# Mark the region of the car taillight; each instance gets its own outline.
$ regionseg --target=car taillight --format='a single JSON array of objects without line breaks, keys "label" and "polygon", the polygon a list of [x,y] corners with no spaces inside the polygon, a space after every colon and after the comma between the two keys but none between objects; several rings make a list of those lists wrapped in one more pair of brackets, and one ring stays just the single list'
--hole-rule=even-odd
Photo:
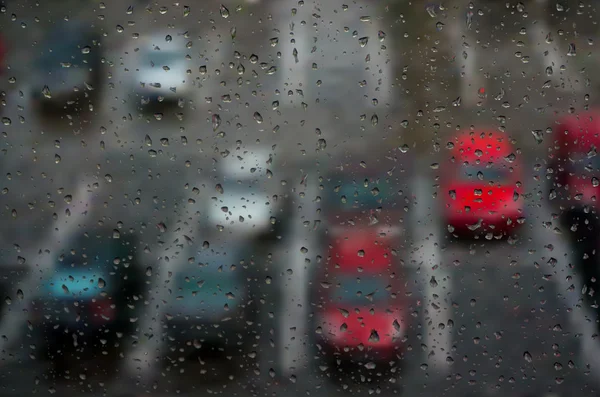
[{"label": "car taillight", "polygon": [[90,321],[97,323],[103,323],[115,320],[116,314],[116,310],[113,303],[108,300],[102,300],[98,301],[89,303]]}]

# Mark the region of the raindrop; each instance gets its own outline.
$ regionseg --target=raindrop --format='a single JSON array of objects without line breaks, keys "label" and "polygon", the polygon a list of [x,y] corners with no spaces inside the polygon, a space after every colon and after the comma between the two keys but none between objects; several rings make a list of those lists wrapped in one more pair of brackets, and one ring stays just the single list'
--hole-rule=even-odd
[{"label": "raindrop", "polygon": [[523,354],[523,358],[529,363],[531,363],[533,360],[531,354],[527,351],[526,350]]},{"label": "raindrop", "polygon": [[219,115],[217,114],[213,114],[212,119],[213,132],[217,130],[221,124],[221,119]]},{"label": "raindrop", "polygon": [[263,122],[263,118],[259,112],[255,112],[254,115],[254,119],[258,124],[259,122],[259,124]]},{"label": "raindrop", "polygon": [[42,90],[41,92],[44,96],[44,97],[49,99],[52,98],[50,90],[48,86],[46,85],[45,85]]},{"label": "raindrop", "polygon": [[371,330],[371,333],[369,337],[368,341],[372,343],[376,343],[380,341],[380,338],[376,330]]},{"label": "raindrop", "polygon": [[224,18],[228,18],[230,15],[230,13],[228,9],[222,4],[220,6],[220,15]]}]

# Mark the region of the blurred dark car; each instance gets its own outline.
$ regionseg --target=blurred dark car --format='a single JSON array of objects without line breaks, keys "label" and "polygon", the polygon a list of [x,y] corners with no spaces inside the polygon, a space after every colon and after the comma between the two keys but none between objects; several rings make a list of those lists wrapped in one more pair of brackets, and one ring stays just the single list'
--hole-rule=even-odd
[{"label": "blurred dark car", "polygon": [[244,357],[254,349],[252,345],[256,342],[254,333],[257,317],[257,308],[252,296],[251,285],[248,281],[249,273],[248,266],[250,262],[246,259],[238,247],[230,246],[222,252],[207,249],[199,252],[193,257],[174,274],[172,284],[172,299],[168,304],[168,336],[181,348],[187,348],[190,355],[196,349],[207,348],[236,357]]},{"label": "blurred dark car", "polygon": [[29,77],[31,101],[42,110],[52,110],[75,104],[80,110],[87,107],[99,97],[102,78],[101,73],[101,53],[100,44],[101,36],[86,24],[80,23],[67,22],[59,27],[49,35],[41,46],[42,50],[34,62],[34,69]]},{"label": "blurred dark car", "polygon": [[117,343],[119,334],[130,331],[135,325],[131,319],[136,317],[139,305],[133,300],[143,292],[145,285],[135,261],[135,238],[127,236],[113,238],[112,230],[107,230],[102,233],[79,237],[71,241],[63,250],[52,271],[44,277],[39,294],[34,301],[32,323],[43,333],[49,356],[55,366],[67,366],[68,357],[64,354],[65,350],[78,350],[92,347],[107,350],[111,349],[110,342]]},{"label": "blurred dark car", "polygon": [[599,235],[600,225],[597,212],[600,189],[600,158],[597,152],[600,145],[600,108],[589,111],[567,115],[558,121],[558,125],[554,131],[553,143],[548,161],[547,175],[548,181],[547,192],[551,207],[558,216],[563,232],[570,240],[571,248],[575,254],[575,264],[585,286],[585,296],[595,312],[600,314],[599,303],[595,296],[600,289],[598,282],[600,278],[600,265],[597,254],[600,243]]},{"label": "blurred dark car", "polygon": [[521,194],[523,190],[521,185],[522,177],[519,161],[515,156],[511,142],[507,136],[499,132],[466,132],[453,139],[449,162],[443,168],[441,189],[444,206],[443,211],[446,226],[451,233],[463,235],[471,235],[483,233],[492,233],[495,237],[504,236],[523,222],[525,204]]}]

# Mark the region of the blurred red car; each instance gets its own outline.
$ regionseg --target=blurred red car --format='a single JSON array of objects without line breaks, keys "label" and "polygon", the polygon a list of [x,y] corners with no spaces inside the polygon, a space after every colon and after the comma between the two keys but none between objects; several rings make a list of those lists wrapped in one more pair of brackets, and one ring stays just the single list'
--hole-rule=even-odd
[{"label": "blurred red car", "polygon": [[600,109],[569,115],[560,120],[554,132],[554,145],[549,161],[549,173],[552,184],[549,188],[549,199],[566,207],[580,207],[585,205],[596,206],[600,183],[600,155],[596,154],[600,146]]},{"label": "blurred red car", "polygon": [[511,143],[506,135],[496,132],[467,132],[456,137],[452,142],[450,160],[444,168],[441,185],[444,205],[443,215],[450,232],[462,234],[492,233],[496,235],[504,235],[513,228],[522,223],[524,206],[524,201],[521,195],[521,172],[518,159],[515,154]]},{"label": "blurred red car", "polygon": [[397,259],[386,242],[387,235],[379,238],[373,233],[373,229],[354,229],[355,231],[346,230],[333,239],[329,253],[329,258],[315,280],[316,315],[317,345],[322,353],[329,358],[347,359],[360,362],[392,361],[401,357],[406,336],[408,311],[408,305],[404,291],[405,278],[401,274]]}]

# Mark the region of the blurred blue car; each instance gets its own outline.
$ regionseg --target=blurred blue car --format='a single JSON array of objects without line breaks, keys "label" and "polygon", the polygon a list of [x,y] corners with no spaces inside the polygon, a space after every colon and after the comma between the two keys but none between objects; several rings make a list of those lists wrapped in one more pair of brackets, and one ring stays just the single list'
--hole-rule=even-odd
[{"label": "blurred blue car", "polygon": [[130,319],[136,317],[137,309],[134,299],[142,293],[145,285],[135,263],[135,240],[128,236],[113,240],[112,231],[105,232],[75,239],[65,247],[52,272],[44,278],[40,291],[33,303],[33,323],[44,335],[49,356],[55,365],[60,365],[65,358],[64,350],[85,346],[100,347],[104,350],[109,349],[108,341],[117,340],[120,334],[130,331],[135,324]]}]

